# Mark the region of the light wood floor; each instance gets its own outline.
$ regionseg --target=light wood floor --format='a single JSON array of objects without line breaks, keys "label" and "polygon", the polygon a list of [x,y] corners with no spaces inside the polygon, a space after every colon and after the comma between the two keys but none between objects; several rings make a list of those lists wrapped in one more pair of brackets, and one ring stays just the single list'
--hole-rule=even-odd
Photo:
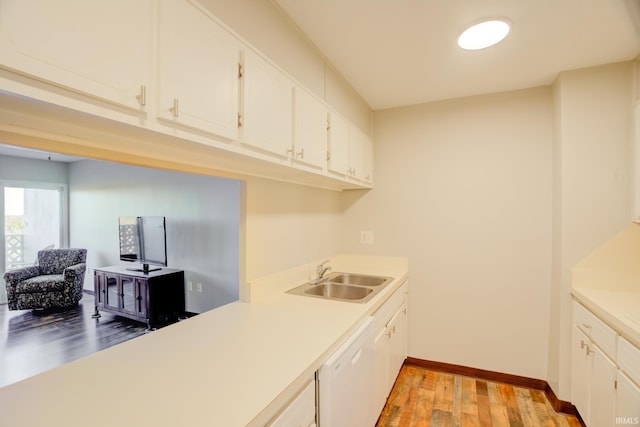
[{"label": "light wood floor", "polygon": [[556,413],[542,391],[519,387],[467,377],[432,371],[422,367],[404,364],[377,424],[378,427],[390,427],[429,426],[440,427],[457,426],[508,427],[523,426],[547,426],[580,427],[581,423],[576,417]]}]

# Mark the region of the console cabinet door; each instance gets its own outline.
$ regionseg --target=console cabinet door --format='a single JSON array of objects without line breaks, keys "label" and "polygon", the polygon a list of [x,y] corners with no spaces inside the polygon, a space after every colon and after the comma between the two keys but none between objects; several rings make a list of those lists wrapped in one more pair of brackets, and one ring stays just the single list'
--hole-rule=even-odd
[{"label": "console cabinet door", "polygon": [[106,307],[106,278],[104,273],[98,271],[94,271],[94,291],[95,305],[98,307]]},{"label": "console cabinet door", "polygon": [[58,1],[42,0],[1,0],[0,5],[0,62],[3,67],[40,80],[111,103],[137,110],[142,108],[140,96],[142,86],[148,85],[151,56],[151,21],[152,11],[151,0],[62,0]]},{"label": "console cabinet door", "polygon": [[237,139],[238,131],[238,71],[240,55],[240,43],[223,29],[201,8],[185,0],[162,0],[159,4],[158,43],[159,47],[158,60],[158,117],[167,121],[171,124],[193,128],[231,140]]},{"label": "console cabinet door", "polygon": [[121,289],[119,276],[116,274],[104,273],[105,281],[105,307],[112,310],[120,310],[121,306]]},{"label": "console cabinet door", "polygon": [[148,310],[148,303],[149,299],[148,292],[148,281],[140,278],[135,278],[135,309],[133,314],[141,318],[147,318]]},{"label": "console cabinet door", "polygon": [[241,141],[244,146],[263,152],[276,155],[283,160],[287,159],[292,148],[293,118],[293,96],[294,84],[289,78],[258,55],[250,50],[245,50],[243,78],[244,84],[244,100],[242,124],[242,134]]}]

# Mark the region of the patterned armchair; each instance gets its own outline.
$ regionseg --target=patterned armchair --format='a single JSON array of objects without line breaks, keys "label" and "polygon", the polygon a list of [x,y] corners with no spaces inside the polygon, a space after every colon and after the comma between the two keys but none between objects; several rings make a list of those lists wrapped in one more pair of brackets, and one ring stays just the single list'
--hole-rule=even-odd
[{"label": "patterned armchair", "polygon": [[6,272],[4,276],[7,292],[9,310],[18,310],[42,308],[53,308],[68,307],[76,305],[83,295],[83,284],[86,267],[86,261],[87,249],[58,249],[42,250],[38,252],[38,265],[15,269]]}]

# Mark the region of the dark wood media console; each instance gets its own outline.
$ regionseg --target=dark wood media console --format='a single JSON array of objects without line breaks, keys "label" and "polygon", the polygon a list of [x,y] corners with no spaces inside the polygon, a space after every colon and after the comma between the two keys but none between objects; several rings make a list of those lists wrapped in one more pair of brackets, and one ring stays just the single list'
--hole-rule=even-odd
[{"label": "dark wood media console", "polygon": [[148,330],[153,330],[157,326],[165,325],[177,321],[179,317],[184,315],[185,311],[184,278],[184,271],[180,270],[165,268],[147,273],[128,270],[122,266],[111,266],[94,269],[95,311],[94,318],[100,317],[100,310],[112,313],[132,319],[147,323]]}]

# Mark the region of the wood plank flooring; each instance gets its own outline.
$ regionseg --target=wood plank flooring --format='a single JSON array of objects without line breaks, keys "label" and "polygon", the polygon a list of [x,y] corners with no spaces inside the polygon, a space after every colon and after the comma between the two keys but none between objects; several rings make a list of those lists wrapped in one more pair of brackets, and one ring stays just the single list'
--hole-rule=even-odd
[{"label": "wood plank flooring", "polygon": [[77,307],[64,310],[35,311],[29,310],[9,311],[6,304],[0,305],[0,388],[13,383],[85,356],[144,334],[146,324],[103,312],[101,318],[97,319],[90,318],[94,311],[94,300],[92,294],[85,294]]},{"label": "wood plank flooring", "polygon": [[580,421],[574,416],[556,413],[548,401],[543,391],[520,387],[468,377],[433,371],[423,367],[405,364],[402,369],[391,392],[386,405],[376,425],[380,427],[407,427],[420,426],[447,427],[451,426],[508,427],[550,426],[559,427],[581,427]]}]

